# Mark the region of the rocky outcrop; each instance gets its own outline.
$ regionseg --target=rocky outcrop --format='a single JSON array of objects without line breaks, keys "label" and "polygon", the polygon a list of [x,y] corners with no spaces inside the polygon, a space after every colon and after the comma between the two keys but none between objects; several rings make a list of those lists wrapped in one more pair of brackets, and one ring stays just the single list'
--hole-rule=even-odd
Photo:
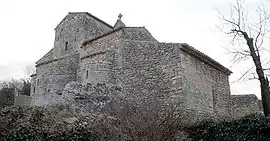
[{"label": "rocky outcrop", "polygon": [[58,95],[54,93],[50,93],[44,94],[37,98],[35,101],[34,105],[44,107],[58,107],[59,110],[67,109],[77,113],[87,113],[97,111],[99,111],[108,103],[119,96],[121,89],[120,87],[110,86],[105,85],[107,84],[89,84],[91,83],[84,84],[76,82],[69,82],[65,87],[63,93],[62,91],[62,95]]},{"label": "rocky outcrop", "polygon": [[63,97],[64,103],[70,106],[73,111],[81,113],[97,111],[99,111],[108,103],[118,96],[121,90],[119,87],[109,86],[103,83],[103,84],[97,83],[99,84],[92,84],[86,83],[88,84],[83,84],[76,82],[69,82],[64,89],[63,93]]}]

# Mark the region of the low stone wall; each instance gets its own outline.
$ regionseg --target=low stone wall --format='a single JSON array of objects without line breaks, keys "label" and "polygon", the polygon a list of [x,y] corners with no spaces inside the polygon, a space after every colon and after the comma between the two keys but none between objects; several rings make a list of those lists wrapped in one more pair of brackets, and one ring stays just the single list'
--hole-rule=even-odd
[{"label": "low stone wall", "polygon": [[17,95],[16,97],[15,95],[14,105],[23,105],[30,106],[32,103],[33,97],[24,95]]},{"label": "low stone wall", "polygon": [[240,118],[245,116],[251,114],[259,112],[261,112],[260,103],[261,103],[259,99],[258,99],[256,95],[252,94],[247,94],[249,95],[231,95],[232,105],[232,114],[233,118]]}]

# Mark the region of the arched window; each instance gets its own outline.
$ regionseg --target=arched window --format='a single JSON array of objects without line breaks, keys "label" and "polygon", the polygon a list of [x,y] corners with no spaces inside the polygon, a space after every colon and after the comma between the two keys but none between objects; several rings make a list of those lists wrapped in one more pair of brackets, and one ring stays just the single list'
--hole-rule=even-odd
[{"label": "arched window", "polygon": [[88,79],[88,69],[86,72],[86,79]]}]

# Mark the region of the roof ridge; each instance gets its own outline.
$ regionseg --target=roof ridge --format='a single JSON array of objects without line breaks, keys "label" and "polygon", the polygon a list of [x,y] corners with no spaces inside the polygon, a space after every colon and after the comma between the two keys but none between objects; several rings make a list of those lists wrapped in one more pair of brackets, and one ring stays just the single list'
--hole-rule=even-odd
[{"label": "roof ridge", "polygon": [[55,48],[52,48],[44,55],[36,62],[34,63],[36,64],[41,61],[42,61],[43,58],[48,55],[52,52],[53,52],[53,49]]},{"label": "roof ridge", "polygon": [[140,26],[136,27],[137,26],[132,27],[130,26],[128,27],[122,27],[125,28],[146,28],[144,26]]},{"label": "roof ridge", "polygon": [[114,27],[104,21],[95,16],[88,12],[86,12],[86,15],[90,16],[102,23],[106,25],[111,28],[112,28]]},{"label": "roof ridge", "polygon": [[57,61],[62,60],[69,57],[79,55],[76,53],[68,55],[66,55],[58,58],[54,58],[43,62],[37,63],[36,62],[36,67],[39,66],[46,64],[47,64]]},{"label": "roof ridge", "polygon": [[95,16],[88,12],[68,12],[68,14],[64,17],[62,21],[60,21],[60,22],[55,28],[55,29],[66,19],[69,14],[85,14],[91,17],[100,22],[109,27],[113,29],[113,27],[109,24]]}]

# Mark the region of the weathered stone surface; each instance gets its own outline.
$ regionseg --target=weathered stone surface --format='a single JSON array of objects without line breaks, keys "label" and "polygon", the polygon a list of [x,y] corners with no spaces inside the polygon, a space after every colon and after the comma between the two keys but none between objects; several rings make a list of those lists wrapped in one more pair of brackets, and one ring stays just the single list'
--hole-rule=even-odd
[{"label": "weathered stone surface", "polygon": [[40,95],[40,96],[36,98],[34,105],[44,107],[58,107],[59,110],[62,110],[67,109],[73,111],[71,112],[80,113],[88,113],[100,111],[106,104],[113,100],[113,99],[118,97],[121,90],[121,88],[117,87],[110,87],[105,84],[97,83],[99,84],[94,84],[86,83],[88,84],[83,84],[76,82],[69,82],[65,87],[62,93],[62,95],[58,95],[54,93],[48,93],[44,95]]},{"label": "weathered stone surface", "polygon": [[36,96],[42,95],[46,95],[48,93],[52,93],[61,94],[66,84],[72,81],[76,81],[77,77],[77,71],[79,59],[79,55],[74,54],[76,55],[71,55],[67,57],[55,59],[50,61],[51,62],[44,62],[44,64],[37,65],[36,71],[37,75],[34,78],[36,79],[32,79],[31,86],[31,95]]},{"label": "weathered stone surface", "polygon": [[260,107],[261,103],[260,100],[258,100],[257,96],[253,94],[248,94],[250,95],[233,95],[231,96],[232,102],[232,114],[234,118],[240,118],[245,116],[251,114],[259,112],[262,112],[262,109],[260,109],[261,105]]},{"label": "weathered stone surface", "polygon": [[64,89],[63,94],[63,99],[65,104],[70,106],[72,110],[78,113],[85,113],[89,112],[100,111],[104,106],[115,98],[119,95],[121,89],[117,87],[110,87],[103,83],[93,84],[88,83],[84,85],[80,83],[74,82],[69,82]]}]

